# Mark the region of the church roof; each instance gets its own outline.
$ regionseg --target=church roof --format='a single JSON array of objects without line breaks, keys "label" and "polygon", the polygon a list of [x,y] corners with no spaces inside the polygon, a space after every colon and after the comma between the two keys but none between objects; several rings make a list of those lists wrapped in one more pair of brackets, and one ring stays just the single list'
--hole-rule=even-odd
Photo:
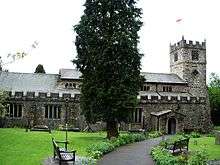
[{"label": "church roof", "polygon": [[[30,73],[26,73],[4,72],[0,72],[0,89],[11,91],[36,92],[40,92],[61,93],[79,93],[79,90],[75,89],[62,89],[57,87],[57,83],[59,79],[66,79],[79,80],[81,75],[82,74],[78,71],[74,69],[60,69],[59,74],[48,74]],[[187,83],[175,74],[155,73],[150,73],[142,72],[141,75],[143,75],[148,83],[162,83],[185,84]]]},{"label": "church roof", "polygon": [[154,73],[142,72],[141,75],[143,75],[145,79],[145,82],[152,83],[161,83],[176,84],[186,84],[186,82],[177,75],[176,74],[160,73]]},{"label": "church roof", "polygon": [[33,92],[39,92],[58,93],[79,93],[79,91],[75,89],[69,90],[71,89],[61,89],[57,88],[57,82],[59,75],[57,74],[51,74],[31,73],[23,73],[5,72],[0,72],[0,89],[8,91],[14,91]]},{"label": "church roof", "polygon": [[60,75],[60,79],[80,79],[81,73],[82,72],[80,72],[75,69],[60,69],[59,73]]},{"label": "church roof", "polygon": [[164,115],[173,111],[169,110],[162,110],[164,111],[155,112],[151,112],[151,115],[159,117],[159,116]]},{"label": "church roof", "polygon": [[[141,72],[141,76],[142,74],[145,78],[146,82],[153,83],[165,83],[182,84],[186,84],[186,82],[177,75],[175,74],[159,73],[153,73],[145,72]],[[75,69],[60,69],[60,78],[63,79],[80,79],[81,73]]]}]

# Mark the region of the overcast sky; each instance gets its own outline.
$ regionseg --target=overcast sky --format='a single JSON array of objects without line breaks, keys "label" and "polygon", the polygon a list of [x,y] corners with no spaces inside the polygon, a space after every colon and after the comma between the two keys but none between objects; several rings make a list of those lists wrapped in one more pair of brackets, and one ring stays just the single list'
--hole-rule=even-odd
[{"label": "overcast sky", "polygon": [[[74,42],[75,36],[72,26],[78,23],[82,14],[84,9],[83,5],[86,0],[0,0],[0,54],[5,62],[11,60],[6,58],[9,53],[13,54],[19,51],[25,51],[29,53],[25,58],[4,66],[4,68],[14,72],[33,72],[38,64],[43,64],[47,73],[58,73],[59,68],[73,68],[72,60],[76,54]],[[141,30],[140,35],[140,52],[144,54],[142,61],[142,71],[149,72],[162,72],[169,73],[169,44],[179,41],[184,34],[186,40],[196,40],[202,42],[205,38],[207,42],[207,67],[208,73],[213,72],[220,73],[219,65],[220,63],[220,18],[220,1],[218,0],[139,0],[138,4],[143,10],[143,19],[144,25]],[[30,47],[35,40],[40,44],[34,49]],[[182,21],[175,23],[180,17]]]}]

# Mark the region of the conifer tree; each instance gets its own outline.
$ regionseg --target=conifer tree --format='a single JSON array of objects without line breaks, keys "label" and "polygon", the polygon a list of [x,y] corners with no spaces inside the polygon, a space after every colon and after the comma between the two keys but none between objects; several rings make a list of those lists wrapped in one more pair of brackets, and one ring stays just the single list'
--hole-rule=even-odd
[{"label": "conifer tree", "polygon": [[39,64],[36,68],[34,73],[46,73],[42,64]]},{"label": "conifer tree", "polygon": [[142,10],[136,6],[136,0],[86,0],[84,13],[81,18],[80,23],[73,27],[77,35],[75,43],[77,51],[77,57],[72,61],[82,73],[81,99],[81,108],[88,122],[90,123],[101,120],[107,122],[107,138],[116,137],[119,135],[117,124],[122,121],[127,121],[131,109],[135,108],[137,101],[137,96],[142,78],[140,75],[140,63],[142,55],[139,51],[137,47],[139,40],[138,32],[142,25],[141,18]]}]

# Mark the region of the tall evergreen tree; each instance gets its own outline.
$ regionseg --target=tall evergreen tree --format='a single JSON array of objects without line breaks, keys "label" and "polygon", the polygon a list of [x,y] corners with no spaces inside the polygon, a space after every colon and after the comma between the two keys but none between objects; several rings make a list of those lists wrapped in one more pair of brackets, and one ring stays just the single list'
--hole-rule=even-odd
[{"label": "tall evergreen tree", "polygon": [[34,73],[46,73],[42,64],[39,64],[36,68]]},{"label": "tall evergreen tree", "polygon": [[81,107],[88,122],[90,123],[99,120],[105,121],[107,124],[107,138],[116,137],[119,135],[117,127],[117,124],[122,121],[127,121],[129,113],[129,109],[135,108],[137,101],[137,96],[142,78],[140,75],[140,63],[142,55],[139,52],[137,47],[139,40],[138,32],[142,26],[141,17],[142,12],[140,8],[137,8],[135,0],[86,0],[84,13],[78,25],[73,28],[77,34],[75,43],[77,50],[77,57],[73,62],[82,73],[81,100]]}]

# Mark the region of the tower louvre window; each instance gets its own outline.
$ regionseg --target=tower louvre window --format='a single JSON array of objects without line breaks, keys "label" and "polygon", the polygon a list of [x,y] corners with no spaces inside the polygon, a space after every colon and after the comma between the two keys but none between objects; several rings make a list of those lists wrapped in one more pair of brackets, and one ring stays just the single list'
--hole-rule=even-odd
[{"label": "tower louvre window", "polygon": [[174,62],[178,61],[178,53],[175,53],[174,56]]},{"label": "tower louvre window", "polygon": [[199,60],[199,54],[198,50],[192,50],[192,60],[197,61]]}]

